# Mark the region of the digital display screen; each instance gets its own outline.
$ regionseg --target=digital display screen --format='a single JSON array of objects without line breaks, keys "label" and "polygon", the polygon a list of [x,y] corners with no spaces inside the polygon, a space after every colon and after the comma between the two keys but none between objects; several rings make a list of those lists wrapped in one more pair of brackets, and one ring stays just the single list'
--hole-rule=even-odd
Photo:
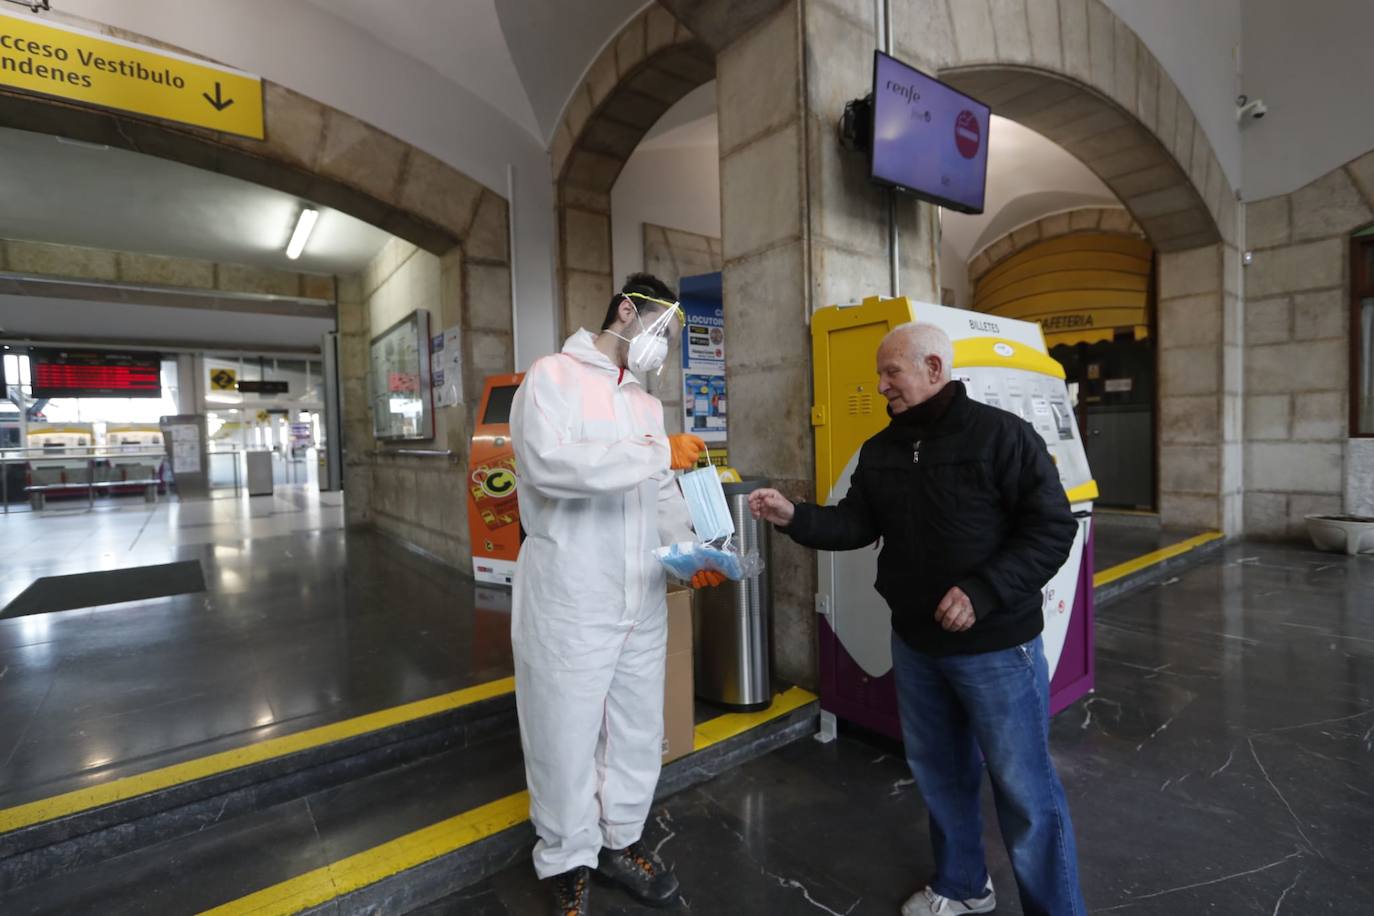
[{"label": "digital display screen", "polygon": [[988,106],[881,52],[875,52],[871,149],[871,172],[873,179],[954,210],[976,214],[983,213],[991,112]]},{"label": "digital display screen", "polygon": [[118,353],[93,351],[48,350],[36,348],[30,351],[34,398],[161,398],[161,355],[146,353]]},{"label": "digital display screen", "polygon": [[491,389],[485,412],[481,421],[483,425],[493,425],[508,424],[514,396],[519,386],[502,386]]}]

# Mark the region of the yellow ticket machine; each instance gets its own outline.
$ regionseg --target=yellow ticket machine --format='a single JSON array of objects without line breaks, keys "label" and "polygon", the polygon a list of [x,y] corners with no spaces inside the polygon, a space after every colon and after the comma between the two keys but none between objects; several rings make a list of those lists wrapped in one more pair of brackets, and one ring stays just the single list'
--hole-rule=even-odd
[{"label": "yellow ticket machine", "polygon": [[[845,496],[862,444],[889,423],[885,400],[877,391],[876,354],[884,335],[902,323],[920,321],[937,325],[947,332],[954,345],[953,378],[963,382],[972,400],[1013,412],[1031,424],[1045,441],[1080,525],[1069,560],[1044,589],[1045,652],[1051,673],[1051,707],[1056,713],[1092,688],[1092,561],[1090,512],[1097,493],[1074,416],[1063,368],[1050,357],[1039,324],[907,300],[870,298],[857,305],[829,307],[815,312],[812,323],[815,400],[811,416],[816,435],[817,502],[832,506]],[[819,581],[817,609],[821,615],[822,709],[872,729],[899,737],[890,645],[890,611],[872,586],[876,576],[876,552],[862,550],[818,555]]]}]

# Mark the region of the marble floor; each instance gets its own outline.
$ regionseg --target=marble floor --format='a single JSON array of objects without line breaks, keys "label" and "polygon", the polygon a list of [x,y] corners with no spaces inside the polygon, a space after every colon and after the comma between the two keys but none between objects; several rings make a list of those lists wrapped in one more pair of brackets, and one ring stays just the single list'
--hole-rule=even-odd
[{"label": "marble floor", "polygon": [[0,620],[0,808],[493,680],[510,674],[509,593],[484,589],[376,534],[344,531],[341,498],[281,487],[275,497],[223,499],[54,514],[0,516],[0,540],[9,554],[0,574],[0,607],[39,577],[197,559],[205,574],[206,592]]},{"label": "marble floor", "polygon": [[[1374,556],[1348,557],[1285,547],[1238,544],[1177,578],[1111,605],[1098,620],[1098,692],[1055,718],[1051,740],[1077,828],[1083,889],[1091,912],[1142,914],[1374,913]],[[802,741],[667,800],[654,809],[645,839],[676,865],[685,889],[679,912],[714,914],[895,914],[904,898],[924,883],[932,866],[922,805],[895,747],[864,736],[844,733],[833,745]],[[422,912],[428,916],[522,916],[546,912],[544,891],[524,861]],[[1008,863],[995,833],[989,834],[989,861],[1003,914],[1021,913]],[[615,891],[595,888],[595,912],[604,916],[649,913]]]}]

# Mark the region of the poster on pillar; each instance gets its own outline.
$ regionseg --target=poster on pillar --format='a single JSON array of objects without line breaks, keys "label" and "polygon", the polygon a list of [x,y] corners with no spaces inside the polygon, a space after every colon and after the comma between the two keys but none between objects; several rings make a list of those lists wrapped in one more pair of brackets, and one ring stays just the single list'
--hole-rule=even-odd
[{"label": "poster on pillar", "polygon": [[684,430],[699,436],[709,443],[723,444],[727,437],[727,406],[725,364],[725,330],[721,286],[721,274],[717,273],[682,278],[680,296],[684,319],[682,344]]},{"label": "poster on pillar", "polygon": [[443,330],[441,334],[433,335],[431,339],[431,375],[435,404],[439,407],[450,407],[462,405],[462,388],[461,329],[457,327],[451,327]]}]

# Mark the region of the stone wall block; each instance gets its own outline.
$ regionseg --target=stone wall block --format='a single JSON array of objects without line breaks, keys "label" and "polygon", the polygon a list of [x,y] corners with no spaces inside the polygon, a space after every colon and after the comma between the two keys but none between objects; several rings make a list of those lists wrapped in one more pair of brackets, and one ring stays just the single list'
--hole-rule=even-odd
[{"label": "stone wall block", "polygon": [[806,326],[802,321],[803,305],[800,296],[803,277],[803,250],[801,242],[794,242],[746,259],[729,262],[723,274],[723,302],[729,319],[732,345],[730,368],[751,371],[765,367],[795,364],[799,354],[809,353],[809,338]]},{"label": "stone wall block", "polygon": [[585,81],[594,110],[598,109],[616,87],[619,77],[616,62],[614,45],[608,45],[601,53],[588,71]]},{"label": "stone wall block", "polygon": [[611,229],[609,216],[568,208],[563,211],[564,243],[562,249],[566,266],[573,269],[588,271],[609,271],[611,266]]},{"label": "stone wall block", "polygon": [[1220,496],[1216,495],[1209,495],[1197,493],[1176,493],[1164,491],[1160,496],[1160,515],[1163,526],[1173,527],[1215,530],[1221,528],[1223,522]]},{"label": "stone wall block", "polygon": [[1160,404],[1160,426],[1162,443],[1169,445],[1213,445],[1218,439],[1220,403],[1214,395],[1171,397],[1162,398]]},{"label": "stone wall block", "polygon": [[799,238],[801,233],[800,136],[796,125],[792,125],[724,158],[721,165],[721,191],[723,199],[732,202],[723,212],[723,236],[725,257],[728,261],[780,242]]},{"label": "stone wall block", "polygon": [[107,281],[117,279],[116,251],[18,240],[6,240],[8,270],[12,272],[69,278]]},{"label": "stone wall block", "polygon": [[673,15],[658,3],[650,7],[646,17],[646,54],[652,54],[668,46],[673,43],[677,22]]},{"label": "stone wall block", "polygon": [[1305,391],[1328,391],[1341,390],[1347,386],[1348,345],[1343,341],[1318,341],[1251,347],[1247,349],[1245,364],[1245,391],[1252,394],[1285,393]]},{"label": "stone wall block", "polygon": [[965,0],[950,5],[954,36],[960,64],[998,61],[998,55],[992,18],[988,0]]},{"label": "stone wall block", "polygon": [[1292,239],[1292,228],[1290,218],[1290,200],[1286,194],[1257,201],[1247,202],[1245,206],[1246,228],[1246,244],[1248,248],[1259,249],[1288,244]]},{"label": "stone wall block", "polygon": [[1161,299],[1158,304],[1159,344],[1164,349],[1193,346],[1214,345],[1220,341],[1222,304],[1220,293],[1206,293],[1198,295],[1167,299]]},{"label": "stone wall block", "polygon": [[641,15],[625,27],[615,42],[615,54],[619,76],[623,77],[644,61],[646,53],[646,23],[647,15]]},{"label": "stone wall block", "polygon": [[1250,300],[1246,305],[1245,330],[1245,341],[1248,346],[1289,342],[1293,339],[1293,314],[1291,298],[1284,296],[1275,298]]},{"label": "stone wall block", "polygon": [[800,113],[802,98],[799,77],[797,12],[793,6],[787,5],[763,24],[720,54],[718,61],[718,80],[717,84],[720,150],[726,155],[749,141],[797,119]]},{"label": "stone wall block", "polygon": [[[1064,67],[1068,74],[1084,82],[1091,82],[1092,64],[1088,7],[1090,0],[1060,0],[1060,14],[1062,51]],[[1095,5],[1099,0],[1091,0]]]},{"label": "stone wall block", "polygon": [[1221,477],[1220,466],[1220,451],[1214,444],[1199,446],[1163,445],[1160,449],[1160,485],[1162,490],[1172,493],[1216,494],[1219,490]]},{"label": "stone wall block", "polygon": [[580,328],[595,330],[599,329],[604,318],[613,289],[613,280],[609,273],[587,273],[579,271],[567,271],[564,287],[565,299],[564,304],[565,334],[570,334]]},{"label": "stone wall block", "polygon": [[1134,33],[1126,23],[1118,19],[1115,25],[1115,77],[1111,94],[1118,104],[1128,111],[1135,112],[1138,100],[1138,90],[1139,76],[1138,61],[1139,43]]},{"label": "stone wall block", "polygon": [[1273,442],[1252,442],[1246,445],[1246,489],[1272,492],[1341,494],[1343,490],[1342,466],[1344,450],[1343,443]]},{"label": "stone wall block", "polygon": [[464,245],[465,253],[469,261],[484,261],[498,263],[509,263],[509,235],[508,204],[503,198],[489,191],[484,190],[471,226],[467,233]]},{"label": "stone wall block", "polygon": [[1055,71],[1062,71],[1064,67],[1060,30],[1060,12],[1058,0],[1030,0],[1026,3],[1031,63]]},{"label": "stone wall block", "polygon": [[732,437],[729,444],[731,461],[741,472],[775,478],[811,479],[813,472],[813,457],[810,425],[811,369],[799,360],[789,366],[750,371],[741,371],[730,367],[728,385],[732,391],[749,391],[748,397],[733,396],[730,403],[732,429],[749,433]]},{"label": "stone wall block", "polygon": [[234,264],[219,264],[217,268],[217,277],[216,288],[223,291],[240,292],[294,297],[300,295],[300,276],[294,273]]},{"label": "stone wall block", "polygon": [[1115,86],[1116,16],[1099,0],[1089,0],[1087,5],[1088,19],[1088,39],[1091,67],[1089,78],[1090,84],[1101,88],[1110,95],[1111,88]]},{"label": "stone wall block", "polygon": [[395,138],[353,117],[331,110],[326,118],[325,141],[316,165],[323,174],[363,191],[380,201],[394,202],[403,167],[412,149]]},{"label": "stone wall block", "polygon": [[1374,221],[1374,212],[1345,169],[1337,169],[1291,194],[1294,241],[1298,242],[1349,233]]},{"label": "stone wall block", "polygon": [[1344,441],[1347,436],[1348,424],[1347,395],[1343,390],[1330,392],[1301,393],[1294,396],[1293,439],[1298,440],[1325,441]]},{"label": "stone wall block", "polygon": [[479,265],[471,265],[467,271],[467,295],[466,322],[468,327],[509,333],[512,325],[510,271],[508,267],[500,265]]},{"label": "stone wall block", "polygon": [[1188,347],[1163,350],[1159,355],[1160,392],[1168,396],[1214,394],[1219,393],[1221,382],[1219,356],[1217,347]]},{"label": "stone wall block", "polygon": [[1270,440],[1288,440],[1292,434],[1292,397],[1286,394],[1254,395],[1245,398],[1245,411],[1244,430],[1246,439],[1251,441]]},{"label": "stone wall block", "polygon": [[418,151],[412,151],[400,194],[400,204],[460,237],[470,224],[483,192],[481,185],[434,157]]},{"label": "stone wall block", "polygon": [[1330,339],[1345,339],[1350,331],[1348,298],[1343,288],[1316,292],[1294,294],[1294,339],[1301,340]]},{"label": "stone wall block", "polygon": [[117,252],[116,257],[118,278],[121,282],[194,289],[212,289],[215,283],[215,264],[209,261],[169,257],[129,252]]},{"label": "stone wall block", "polygon": [[1338,287],[1344,283],[1344,246],[1349,243],[1340,237],[1326,240],[1257,252],[1251,265],[1247,268],[1246,283],[1247,297],[1261,298],[1292,292]]},{"label": "stone wall block", "polygon": [[1286,494],[1276,493],[1247,492],[1244,509],[1245,533],[1249,536],[1274,539],[1286,537],[1288,533],[1289,516],[1288,507],[1289,498]]},{"label": "stone wall block", "polygon": [[1221,255],[1219,246],[1204,246],[1187,251],[1162,253],[1159,258],[1159,298],[1164,299],[1222,291]]},{"label": "stone wall block", "polygon": [[1028,0],[990,0],[989,7],[997,54],[1002,61],[1016,63],[1030,63],[1032,59],[1032,48],[1029,27]]}]

